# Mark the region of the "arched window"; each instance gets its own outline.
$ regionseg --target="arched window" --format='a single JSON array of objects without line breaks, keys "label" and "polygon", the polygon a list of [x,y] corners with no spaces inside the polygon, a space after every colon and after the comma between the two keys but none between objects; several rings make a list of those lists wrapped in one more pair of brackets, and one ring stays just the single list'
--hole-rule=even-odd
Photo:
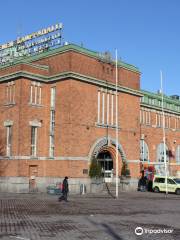
[{"label": "arched window", "polygon": [[[164,143],[160,143],[157,148],[157,161],[160,162],[164,162]],[[165,144],[166,154],[166,161],[168,162],[169,161],[168,150],[167,146]]]},{"label": "arched window", "polygon": [[176,163],[180,164],[180,145],[178,145],[176,149]]},{"label": "arched window", "polygon": [[148,161],[149,159],[149,150],[147,145],[145,141],[143,140],[145,139],[141,139],[140,142],[140,160],[143,161]]}]

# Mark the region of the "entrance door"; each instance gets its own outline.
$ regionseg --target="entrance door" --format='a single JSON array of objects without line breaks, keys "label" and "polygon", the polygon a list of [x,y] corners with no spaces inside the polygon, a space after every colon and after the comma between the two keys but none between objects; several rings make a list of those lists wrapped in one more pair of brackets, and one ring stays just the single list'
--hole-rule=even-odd
[{"label": "entrance door", "polygon": [[36,178],[38,175],[38,165],[30,165],[29,168],[29,191],[31,192],[35,192],[37,191],[37,187]]},{"label": "entrance door", "polygon": [[112,182],[113,178],[113,161],[109,152],[108,151],[104,151],[104,152],[99,153],[97,159],[101,165],[102,170],[102,174],[104,178],[105,182]]}]

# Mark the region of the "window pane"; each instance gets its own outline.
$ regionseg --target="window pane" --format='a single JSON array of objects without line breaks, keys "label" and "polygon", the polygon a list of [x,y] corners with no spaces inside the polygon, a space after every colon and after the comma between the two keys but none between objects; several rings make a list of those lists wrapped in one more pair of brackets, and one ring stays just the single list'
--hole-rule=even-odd
[{"label": "window pane", "polygon": [[140,142],[140,160],[143,161],[148,161],[149,159],[149,152],[148,147],[145,141],[143,140],[145,139],[141,139]]},{"label": "window pane", "polygon": [[55,108],[55,93],[56,89],[57,88],[53,87],[51,89],[51,106],[50,104],[51,108]]},{"label": "window pane", "polygon": [[32,156],[36,156],[36,152],[37,146],[36,147],[37,143],[37,127],[32,126],[31,129],[31,154]]},{"label": "window pane", "polygon": [[180,163],[180,145],[178,145],[176,149],[176,162],[179,163]]}]

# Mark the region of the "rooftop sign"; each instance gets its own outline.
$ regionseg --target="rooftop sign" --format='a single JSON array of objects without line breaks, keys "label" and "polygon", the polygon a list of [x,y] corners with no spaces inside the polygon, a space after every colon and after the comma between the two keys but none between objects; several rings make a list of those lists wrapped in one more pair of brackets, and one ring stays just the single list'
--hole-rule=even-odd
[{"label": "rooftop sign", "polygon": [[62,30],[63,26],[62,23],[58,23],[47,28],[42,29],[36,32],[34,32],[23,37],[18,37],[15,41],[11,41],[5,44],[0,45],[0,66],[5,64],[8,63],[13,63],[13,61],[17,58],[25,56],[29,56],[42,52],[46,51],[46,50],[54,48],[61,44],[62,34]]}]

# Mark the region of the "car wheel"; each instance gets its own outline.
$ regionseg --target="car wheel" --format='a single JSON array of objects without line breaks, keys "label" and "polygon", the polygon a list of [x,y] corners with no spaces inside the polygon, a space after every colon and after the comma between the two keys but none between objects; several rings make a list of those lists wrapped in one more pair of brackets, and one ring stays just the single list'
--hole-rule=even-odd
[{"label": "car wheel", "polygon": [[176,194],[179,195],[180,195],[180,189],[176,189]]},{"label": "car wheel", "polygon": [[159,193],[159,188],[157,187],[155,187],[154,190],[155,193]]}]

